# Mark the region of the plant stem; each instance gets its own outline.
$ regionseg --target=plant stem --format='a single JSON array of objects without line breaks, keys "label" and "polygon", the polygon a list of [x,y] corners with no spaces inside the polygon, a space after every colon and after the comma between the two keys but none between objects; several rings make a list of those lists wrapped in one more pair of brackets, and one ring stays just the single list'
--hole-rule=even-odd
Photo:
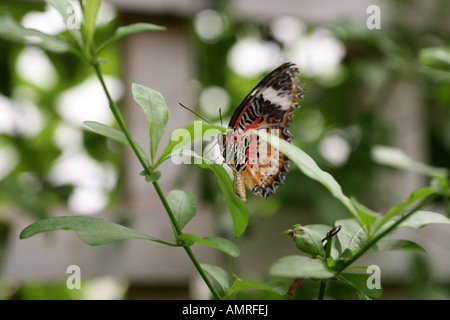
[{"label": "plant stem", "polygon": [[196,257],[189,246],[183,246],[183,247],[197,270],[208,287],[213,295],[217,300],[222,300],[222,298],[216,290],[206,275]]},{"label": "plant stem", "polygon": [[371,240],[362,248],[349,260],[340,266],[337,271],[338,273],[343,271],[360,257],[371,248],[371,247],[397,227],[400,224],[421,208],[429,204],[436,198],[435,194],[430,195],[423,200],[415,207],[405,214],[399,219],[384,231],[380,233]]},{"label": "plant stem", "polygon": [[[216,299],[221,300],[220,296],[212,285],[199,263],[191,249],[187,246],[182,246],[185,250],[190,258],[192,262],[201,276]],[[155,181],[153,184],[158,195],[166,210],[177,234],[175,234],[176,238],[183,233],[178,224],[168,203],[158,183]]]},{"label": "plant stem", "polygon": [[[143,159],[138,151],[137,145],[131,137],[127,127],[123,118],[117,105],[110,95],[105,83],[100,67],[99,63],[92,63],[93,66],[96,72],[98,78],[108,99],[110,108],[119,126],[126,137],[131,147],[147,174],[151,174],[153,170],[147,162]],[[167,200],[156,180],[153,185],[168,215],[174,230],[176,240],[182,233],[182,231],[167,201]],[[211,283],[191,249],[187,246],[183,246],[183,247],[197,270],[216,299],[221,300],[220,296]]]},{"label": "plant stem", "polygon": [[137,146],[135,142],[131,137],[131,136],[119,109],[117,105],[110,95],[105,82],[98,62],[92,64],[96,72],[96,74],[101,84],[109,102],[110,109],[114,116],[120,128],[125,135],[131,147],[147,174],[151,175],[152,170],[148,163],[144,160],[138,151]]},{"label": "plant stem", "polygon": [[182,233],[182,231],[178,224],[174,215],[171,208],[170,207],[165,196],[162,191],[157,181],[156,181],[152,183],[165,209],[174,228],[176,233],[175,236],[177,239]]},{"label": "plant stem", "polygon": [[319,293],[318,298],[318,300],[324,300],[324,296],[325,290],[327,283],[327,279],[323,280],[321,280],[320,285]]},{"label": "plant stem", "polygon": [[[334,244],[335,238],[336,233],[341,229],[341,226],[340,226],[333,228],[328,234],[327,232],[327,237],[325,247],[325,261],[326,261],[330,258],[331,254],[331,250]],[[322,279],[320,283],[320,287],[319,291],[318,300],[323,300],[324,298],[325,290],[328,280],[329,279]]]}]

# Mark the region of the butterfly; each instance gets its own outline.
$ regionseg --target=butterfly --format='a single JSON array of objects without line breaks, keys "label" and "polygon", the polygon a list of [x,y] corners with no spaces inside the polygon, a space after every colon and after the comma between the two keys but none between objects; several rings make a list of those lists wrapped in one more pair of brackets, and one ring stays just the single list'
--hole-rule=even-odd
[{"label": "butterfly", "polygon": [[246,202],[246,187],[253,193],[266,198],[270,195],[275,193],[276,189],[284,182],[285,176],[289,169],[289,160],[287,156],[277,150],[258,136],[253,130],[265,130],[269,133],[289,142],[293,137],[288,130],[288,126],[292,119],[293,110],[299,106],[295,98],[303,98],[304,92],[296,75],[300,71],[291,63],[284,63],[264,77],[252,91],[248,94],[235,111],[228,125],[231,129],[222,135],[222,152],[225,162],[230,166],[234,173],[233,188],[238,197]]}]

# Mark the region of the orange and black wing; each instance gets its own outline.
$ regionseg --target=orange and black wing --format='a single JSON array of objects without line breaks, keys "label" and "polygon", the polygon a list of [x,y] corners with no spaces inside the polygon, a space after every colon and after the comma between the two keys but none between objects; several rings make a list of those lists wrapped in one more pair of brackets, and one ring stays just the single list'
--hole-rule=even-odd
[{"label": "orange and black wing", "polygon": [[[292,112],[298,105],[295,98],[301,98],[304,93],[297,78],[298,69],[292,63],[285,63],[274,70],[264,78],[260,82],[241,103],[234,113],[228,126],[233,129],[227,136],[226,146],[231,149],[232,157],[226,160],[235,170],[235,187],[244,185],[254,193],[260,195],[264,198],[274,193],[278,186],[283,183],[285,175],[289,169],[289,160],[286,156],[263,141],[250,130],[261,129],[267,129],[268,133],[276,135],[289,142],[292,137],[288,130],[288,126],[292,119]],[[240,197],[245,199],[245,190],[235,190]]]}]

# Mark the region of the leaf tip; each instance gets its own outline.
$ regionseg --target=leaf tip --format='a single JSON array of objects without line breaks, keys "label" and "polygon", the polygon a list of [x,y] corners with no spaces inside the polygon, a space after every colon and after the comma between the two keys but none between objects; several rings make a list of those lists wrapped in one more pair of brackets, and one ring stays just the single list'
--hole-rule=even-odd
[{"label": "leaf tip", "polygon": [[26,228],[23,230],[22,231],[19,236],[19,239],[23,240],[24,239],[28,238],[29,236],[26,231],[27,228]]}]

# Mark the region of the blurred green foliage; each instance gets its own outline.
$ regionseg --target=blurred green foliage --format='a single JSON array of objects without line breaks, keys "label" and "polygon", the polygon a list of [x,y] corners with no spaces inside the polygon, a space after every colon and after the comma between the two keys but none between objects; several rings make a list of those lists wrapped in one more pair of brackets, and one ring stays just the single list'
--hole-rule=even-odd
[{"label": "blurred green foliage", "polygon": [[[400,80],[412,83],[421,94],[427,150],[430,165],[450,168],[450,77],[448,73],[423,66],[419,61],[419,50],[427,47],[448,45],[450,38],[447,22],[450,18],[450,3],[444,0],[435,1],[432,16],[437,17],[416,25],[407,19],[408,14],[420,8],[418,0],[392,1],[394,23],[382,25],[382,30],[370,30],[351,20],[330,21],[325,27],[345,49],[345,54],[339,63],[340,73],[333,81],[302,75],[306,93],[301,102],[302,107],[296,111],[290,130],[296,138],[294,142],[311,155],[324,170],[332,174],[342,186],[346,194],[354,196],[362,202],[381,207],[389,205],[382,203],[385,193],[381,193],[374,181],[379,169],[371,160],[370,151],[374,144],[391,144],[393,130],[386,118],[386,104],[392,96],[395,83]],[[12,147],[18,159],[0,182],[0,211],[14,205],[39,219],[46,217],[54,206],[67,203],[73,189],[72,185],[53,185],[46,176],[61,152],[54,139],[56,127],[65,121],[55,109],[56,100],[61,93],[83,82],[91,73],[90,68],[68,54],[45,53],[57,71],[59,80],[51,90],[42,89],[21,79],[16,70],[17,59],[24,46],[0,40],[0,94],[13,102],[18,93],[17,89],[26,87],[31,99],[45,119],[45,125],[39,133],[29,136],[16,132],[0,133],[0,148]],[[268,24],[240,20],[233,16],[231,8],[232,1],[211,1],[211,7],[224,19],[226,27],[220,37],[213,41],[204,41],[195,31],[194,20],[190,21],[190,39],[195,52],[196,76],[201,88],[216,86],[225,89],[230,99],[230,107],[223,117],[227,118],[265,73],[250,77],[240,75],[226,62],[230,52],[237,43],[248,36],[258,41],[274,43],[282,53],[286,51],[285,45],[274,38]],[[248,203],[252,214],[268,215],[298,213],[298,203],[302,204],[302,210],[315,212],[315,219],[326,224],[348,216],[343,207],[320,185],[304,176],[299,170],[291,170],[284,185],[277,190],[277,196],[267,199],[263,205],[250,195]],[[94,160],[112,162],[117,169],[120,165],[120,153],[101,136],[83,130],[83,145]],[[320,143],[331,134],[337,134],[350,145],[350,153],[343,164],[333,165],[320,151]],[[44,4],[39,2],[1,1],[0,12],[9,12],[18,22],[30,11],[45,11]],[[101,54],[110,62],[103,65],[103,71],[107,74],[121,76],[120,52],[117,46],[111,46]],[[212,188],[214,177],[209,172],[199,171],[202,182],[201,199],[216,206],[218,190]],[[8,222],[0,214],[0,262],[5,248],[9,227]],[[96,31],[96,37],[104,39],[118,23],[117,19]],[[25,287],[21,293],[25,297],[38,297],[41,289],[29,291]],[[114,204],[120,203],[120,187],[111,194],[110,201]],[[308,298],[318,296],[305,288],[297,298]],[[310,34],[325,26],[307,25],[304,34]],[[428,272],[423,262],[413,264],[418,266],[410,272]],[[331,288],[330,292],[336,299],[347,293]],[[268,298],[240,292],[239,298]],[[417,291],[423,290],[423,286],[416,285]],[[309,282],[301,284],[308,288]]]},{"label": "blurred green foliage", "polygon": [[[121,154],[118,146],[109,142],[105,138],[83,129],[81,122],[78,126],[58,112],[58,99],[67,91],[83,83],[92,73],[89,66],[68,53],[57,54],[37,49],[49,62],[56,73],[56,81],[48,87],[29,81],[19,72],[20,57],[27,47],[23,45],[0,39],[0,97],[2,106],[9,106],[9,110],[2,109],[3,122],[0,120],[0,151],[6,151],[2,154],[0,176],[0,275],[4,255],[8,248],[8,241],[12,225],[11,214],[19,212],[33,216],[33,220],[41,219],[50,215],[52,209],[67,205],[75,186],[71,183],[55,183],[50,174],[58,163],[62,154],[58,139],[69,145],[71,141],[57,130],[62,126],[74,130],[81,137],[84,151],[96,162],[111,165],[117,172],[121,162]],[[43,13],[47,10],[44,2],[14,1],[1,1],[0,6],[0,13],[9,14],[17,21],[21,22],[28,13]],[[110,62],[103,67],[105,74],[117,77],[121,76],[120,60],[121,56],[117,45],[112,45],[102,53],[102,57]],[[100,39],[104,38],[114,30],[118,22],[117,17],[108,23],[100,27],[96,36]],[[117,211],[122,198],[120,188],[113,188],[109,194],[109,205]],[[30,131],[34,117],[42,121],[35,131]],[[0,292],[12,286],[0,281]],[[39,67],[38,63],[29,66],[29,74]],[[22,288],[21,295],[28,296],[29,288]],[[27,106],[31,106],[35,113],[27,114]]]},{"label": "blurred green foliage", "polygon": [[[44,123],[41,130],[34,134],[27,134],[20,130],[0,130],[0,148],[11,147],[17,155],[17,161],[0,181],[0,204],[4,208],[9,205],[21,207],[25,212],[32,214],[38,218],[46,217],[53,206],[66,203],[73,189],[72,184],[56,185],[49,180],[48,174],[61,154],[61,150],[55,140],[58,134],[57,129],[59,125],[64,124],[82,133],[84,147],[90,157],[100,162],[110,162],[117,168],[120,163],[120,157],[117,148],[112,147],[104,138],[88,131],[82,131],[83,127],[76,127],[61,116],[57,109],[57,100],[61,94],[85,81],[92,73],[88,65],[81,62],[69,54],[56,54],[42,51],[57,71],[57,81],[53,88],[48,89],[40,87],[22,78],[17,72],[19,55],[24,49],[23,45],[0,40],[0,52],[2,76],[0,80],[0,94],[9,100],[16,112],[20,114],[20,105],[22,101],[36,105],[38,112]],[[0,5],[0,12],[7,12],[19,21],[28,13],[45,11],[44,3],[37,3],[10,1],[3,1]],[[101,56],[110,61],[104,68],[106,74],[120,76],[120,52],[114,45]],[[97,37],[103,37],[115,27],[117,21],[115,20],[98,30]]]}]

